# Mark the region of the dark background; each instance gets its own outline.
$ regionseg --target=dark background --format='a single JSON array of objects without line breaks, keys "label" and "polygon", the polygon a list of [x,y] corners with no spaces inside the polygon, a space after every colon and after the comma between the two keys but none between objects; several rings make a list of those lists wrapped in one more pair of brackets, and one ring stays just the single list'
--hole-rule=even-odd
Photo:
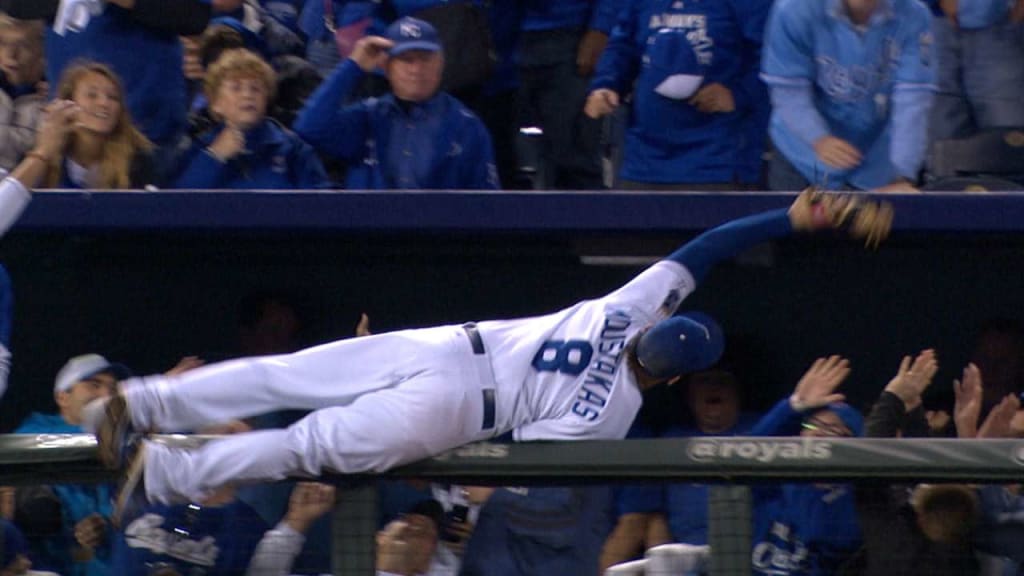
[{"label": "dark background", "polygon": [[[374,331],[548,313],[614,289],[640,271],[643,266],[598,266],[581,264],[581,255],[663,256],[694,233],[587,231],[462,232],[454,231],[229,231],[211,232],[181,230],[68,233],[19,229],[4,239],[0,253],[14,281],[16,306],[13,343],[14,365],[8,392],[0,406],[0,431],[11,431],[30,410],[52,411],[52,377],[69,356],[94,351],[131,366],[139,373],[167,370],[184,354],[219,360],[237,353],[239,303],[246,294],[269,290],[291,295],[304,322],[304,345],[351,336],[360,311],[369,313]],[[764,408],[789,391],[814,357],[836,353],[850,357],[854,371],[845,388],[854,404],[868,403],[894,373],[901,356],[928,347],[937,348],[942,368],[926,402],[936,407],[951,402],[950,383],[966,362],[977,325],[990,317],[1024,317],[1024,235],[1015,233],[951,232],[898,232],[876,252],[830,234],[781,241],[718,267],[681,309],[700,308],[719,318],[729,339],[728,355],[750,398],[749,407]]]}]

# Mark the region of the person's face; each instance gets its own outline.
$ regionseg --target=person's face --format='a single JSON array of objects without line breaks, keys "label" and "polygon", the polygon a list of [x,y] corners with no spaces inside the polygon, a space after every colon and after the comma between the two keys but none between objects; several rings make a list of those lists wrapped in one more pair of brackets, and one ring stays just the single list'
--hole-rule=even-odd
[{"label": "person's face", "polygon": [[430,98],[438,91],[441,82],[444,63],[442,55],[438,52],[418,50],[410,50],[396,56],[390,57],[387,63],[387,76],[396,97],[402,100],[414,102],[422,102]]},{"label": "person's face", "polygon": [[821,410],[806,418],[802,425],[802,429],[800,433],[801,437],[848,437],[852,436],[852,432],[841,419],[838,414],[830,410]]},{"label": "person's face", "polygon": [[110,135],[117,126],[122,108],[121,96],[115,84],[106,77],[100,74],[91,72],[81,77],[72,92],[72,99],[80,106],[79,126],[89,131],[104,135]]},{"label": "person's face", "polygon": [[40,41],[31,39],[31,29],[21,26],[13,26],[0,31],[0,68],[9,83],[16,86],[35,84],[42,79],[43,63]]},{"label": "person's face", "polygon": [[429,569],[438,541],[438,534],[436,526],[432,520],[426,516],[418,514],[407,514],[402,519],[409,525],[405,534],[408,542],[411,564],[415,569],[415,573],[426,573]]},{"label": "person's face", "polygon": [[698,375],[692,377],[689,383],[689,404],[698,429],[707,434],[717,434],[730,430],[736,423],[739,416],[739,400],[736,386],[732,384],[725,384],[711,376]]},{"label": "person's face", "polygon": [[77,425],[82,423],[82,410],[85,405],[96,399],[111,396],[117,381],[111,374],[101,373],[76,383],[66,391],[56,393],[56,400],[62,416],[70,424]]},{"label": "person's face", "polygon": [[229,76],[221,83],[211,104],[211,110],[220,116],[226,125],[243,130],[250,128],[261,122],[265,118],[269,94],[265,83],[260,79],[253,77],[245,77]]}]

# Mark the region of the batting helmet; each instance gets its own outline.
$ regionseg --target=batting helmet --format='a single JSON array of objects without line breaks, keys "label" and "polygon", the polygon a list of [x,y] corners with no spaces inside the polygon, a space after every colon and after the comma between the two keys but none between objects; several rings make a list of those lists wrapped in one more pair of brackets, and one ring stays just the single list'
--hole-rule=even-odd
[{"label": "batting helmet", "polygon": [[636,349],[636,357],[639,364],[648,374],[656,378],[669,378],[711,367],[721,356],[724,349],[724,336],[721,328],[717,322],[707,314],[694,311],[672,317],[656,324],[640,337]]}]

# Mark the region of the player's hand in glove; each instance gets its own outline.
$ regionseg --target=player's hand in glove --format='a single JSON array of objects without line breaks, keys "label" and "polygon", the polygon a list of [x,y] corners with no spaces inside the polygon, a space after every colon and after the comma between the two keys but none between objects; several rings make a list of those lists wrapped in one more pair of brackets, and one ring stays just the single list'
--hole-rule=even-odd
[{"label": "player's hand in glove", "polygon": [[894,213],[891,205],[887,202],[879,202],[848,194],[825,192],[809,187],[800,194],[789,210],[790,220],[794,230],[811,231],[829,228],[845,228],[855,239],[864,239],[867,246],[876,246],[887,237],[891,229]]}]

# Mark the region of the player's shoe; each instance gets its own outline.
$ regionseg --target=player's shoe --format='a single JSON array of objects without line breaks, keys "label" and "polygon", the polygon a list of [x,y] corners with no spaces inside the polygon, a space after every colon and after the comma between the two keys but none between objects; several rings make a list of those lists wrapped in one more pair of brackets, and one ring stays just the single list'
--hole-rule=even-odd
[{"label": "player's shoe", "polygon": [[130,416],[125,398],[122,394],[117,393],[106,400],[102,417],[96,427],[96,435],[98,443],[98,457],[102,464],[108,468],[118,470],[123,468],[127,465],[128,448],[132,441],[132,426]]},{"label": "player's shoe", "polygon": [[112,516],[113,524],[121,529],[125,527],[125,522],[129,522],[141,515],[144,510],[149,504],[146,494],[144,477],[145,467],[145,444],[140,438],[126,446],[125,453],[128,463],[121,478]]}]

